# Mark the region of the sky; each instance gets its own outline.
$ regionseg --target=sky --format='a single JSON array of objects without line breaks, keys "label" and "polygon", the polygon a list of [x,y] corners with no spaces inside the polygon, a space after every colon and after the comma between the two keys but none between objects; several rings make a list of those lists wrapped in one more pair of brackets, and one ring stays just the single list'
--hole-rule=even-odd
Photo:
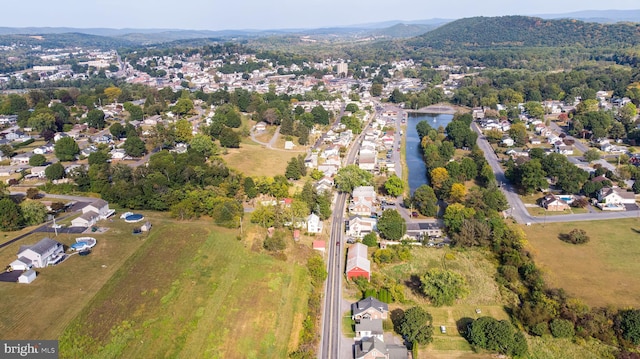
[{"label": "sky", "polygon": [[566,13],[585,10],[619,10],[640,9],[639,0],[619,0],[612,2],[597,0],[548,0],[526,1],[502,0],[286,0],[130,0],[90,0],[86,1],[70,0],[37,0],[23,1],[9,0],[3,11],[4,15],[0,27],[27,27],[126,28],[143,29],[148,28],[214,30],[315,28],[353,25],[393,20],[422,20],[436,18],[454,19],[477,16],[523,15]]}]

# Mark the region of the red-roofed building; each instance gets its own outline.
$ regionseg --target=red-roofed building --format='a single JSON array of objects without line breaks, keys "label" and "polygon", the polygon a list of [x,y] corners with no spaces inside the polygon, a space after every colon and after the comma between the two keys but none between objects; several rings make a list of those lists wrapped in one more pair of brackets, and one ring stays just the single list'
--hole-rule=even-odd
[{"label": "red-roofed building", "polygon": [[312,248],[315,250],[321,251],[324,254],[326,250],[326,245],[325,241],[321,240],[315,240],[317,241],[313,241]]},{"label": "red-roofed building", "polygon": [[370,262],[367,258],[367,253],[368,247],[361,243],[356,243],[348,248],[346,271],[347,279],[353,279],[359,277],[363,277],[370,281]]}]

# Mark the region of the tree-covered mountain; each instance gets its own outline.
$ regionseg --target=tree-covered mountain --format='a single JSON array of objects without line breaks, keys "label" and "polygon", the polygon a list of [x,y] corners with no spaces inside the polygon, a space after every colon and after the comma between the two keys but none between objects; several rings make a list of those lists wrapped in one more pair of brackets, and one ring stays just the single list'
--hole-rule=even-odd
[{"label": "tree-covered mountain", "polygon": [[400,23],[393,26],[386,28],[379,29],[371,31],[370,34],[377,37],[400,38],[407,38],[421,35],[436,28],[438,25],[411,24]]},{"label": "tree-covered mountain", "polygon": [[78,33],[49,33],[51,34],[29,35],[0,35],[0,46],[10,46],[14,44],[25,46],[40,46],[45,49],[50,48],[66,48],[70,46],[75,46],[91,48],[97,48],[105,50],[134,46],[135,44],[128,40],[115,38]]},{"label": "tree-covered mountain", "polygon": [[408,45],[416,47],[428,47],[436,49],[460,49],[498,47],[558,47],[567,46],[600,47],[636,45],[640,43],[640,24],[607,24],[589,23],[576,20],[561,19],[557,20],[545,20],[540,18],[521,16],[505,16],[503,17],[477,17],[461,19],[447,24],[408,41]]}]

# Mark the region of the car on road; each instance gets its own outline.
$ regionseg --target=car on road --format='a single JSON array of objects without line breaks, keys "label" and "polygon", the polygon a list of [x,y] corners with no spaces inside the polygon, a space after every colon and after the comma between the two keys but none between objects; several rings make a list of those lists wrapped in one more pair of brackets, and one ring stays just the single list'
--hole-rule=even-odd
[{"label": "car on road", "polygon": [[336,244],[336,246],[339,246],[340,245],[340,241],[337,241]]}]

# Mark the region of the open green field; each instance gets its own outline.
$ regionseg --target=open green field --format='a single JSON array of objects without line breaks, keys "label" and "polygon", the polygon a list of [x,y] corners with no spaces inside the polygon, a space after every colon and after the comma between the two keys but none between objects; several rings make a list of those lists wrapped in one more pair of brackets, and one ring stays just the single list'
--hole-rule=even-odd
[{"label": "open green field", "polygon": [[[419,358],[491,358],[491,355],[474,353],[470,345],[458,331],[458,322],[465,317],[473,319],[486,315],[501,319],[508,319],[508,315],[503,308],[506,302],[498,286],[493,279],[496,271],[496,264],[490,260],[490,253],[479,250],[469,250],[463,251],[422,247],[416,247],[411,251],[413,258],[408,262],[383,266],[375,269],[387,277],[406,284],[405,293],[407,303],[402,305],[392,304],[390,310],[398,308],[407,309],[415,305],[423,306],[433,316],[434,340],[431,344],[421,347],[419,351]],[[420,276],[429,269],[434,267],[443,268],[457,272],[464,276],[467,282],[470,294],[465,298],[460,300],[452,306],[434,307],[428,304],[428,300],[420,293],[412,276]],[[447,334],[441,333],[439,329],[441,325],[447,326]]]},{"label": "open green field", "polygon": [[291,158],[300,154],[300,153],[277,150],[270,150],[250,140],[241,144],[241,148],[237,149],[228,149],[228,154],[222,156],[229,166],[249,176],[265,176],[284,175],[287,163]]},{"label": "open green field", "polygon": [[[599,306],[612,305],[616,307],[640,306],[640,263],[638,259],[640,255],[640,221],[636,219],[613,220],[567,223],[549,223],[544,225],[522,226],[528,238],[528,247],[534,255],[535,262],[544,272],[547,283],[552,287],[564,288],[570,295],[581,299],[591,306]],[[584,229],[591,240],[585,245],[572,245],[558,239],[559,234],[568,233],[575,228]]]},{"label": "open green field", "polygon": [[[208,221],[176,222],[161,214],[144,213],[154,226],[149,235],[133,236],[130,231],[135,226],[116,219],[100,224],[110,229],[102,234],[93,234],[99,240],[91,255],[86,257],[73,256],[67,261],[57,266],[40,270],[39,278],[30,285],[0,283],[3,300],[0,312],[0,324],[3,339],[31,338],[60,339],[61,358],[146,358],[169,357],[246,358],[281,358],[296,347],[301,323],[306,312],[308,278],[305,267],[294,260],[278,260],[268,255],[253,251],[246,241],[235,239],[239,231],[222,229],[211,225]],[[0,252],[0,260],[13,260],[17,248],[7,247]],[[67,245],[74,239],[66,235],[56,238]],[[43,236],[23,239],[22,244],[33,243]]]}]

